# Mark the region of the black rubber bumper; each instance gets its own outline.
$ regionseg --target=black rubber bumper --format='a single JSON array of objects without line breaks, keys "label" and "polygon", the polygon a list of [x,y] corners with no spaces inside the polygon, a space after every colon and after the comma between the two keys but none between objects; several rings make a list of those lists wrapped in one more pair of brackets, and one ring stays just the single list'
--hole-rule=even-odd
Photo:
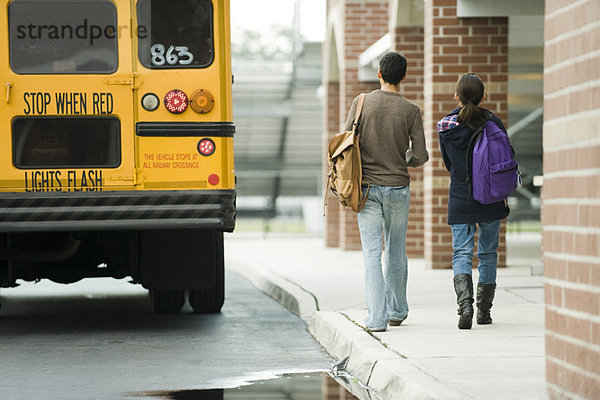
[{"label": "black rubber bumper", "polygon": [[131,191],[85,192],[0,193],[0,233],[19,232],[70,231],[89,230],[170,229],[185,229],[190,228],[211,229],[232,232],[235,225],[235,190],[190,190],[186,191]]},{"label": "black rubber bumper", "polygon": [[181,122],[177,123],[171,122],[138,122],[136,125],[136,136],[178,137],[192,136],[229,137],[233,137],[235,133],[235,124],[232,122]]}]

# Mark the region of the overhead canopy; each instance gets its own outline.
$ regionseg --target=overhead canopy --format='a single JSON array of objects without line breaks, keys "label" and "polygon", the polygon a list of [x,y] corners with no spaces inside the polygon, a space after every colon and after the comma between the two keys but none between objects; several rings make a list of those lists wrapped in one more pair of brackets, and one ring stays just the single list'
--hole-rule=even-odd
[{"label": "overhead canopy", "polygon": [[457,0],[457,17],[498,17],[536,15],[543,16],[545,4],[544,0],[504,0],[500,1],[496,0]]}]

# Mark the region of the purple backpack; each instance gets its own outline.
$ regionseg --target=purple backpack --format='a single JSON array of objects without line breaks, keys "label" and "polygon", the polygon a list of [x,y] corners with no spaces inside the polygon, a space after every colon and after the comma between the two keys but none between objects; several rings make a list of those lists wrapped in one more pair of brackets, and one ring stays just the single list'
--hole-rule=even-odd
[{"label": "purple backpack", "polygon": [[[469,148],[474,150],[468,152],[467,169],[472,166],[472,193],[475,200],[483,204],[489,204],[502,201],[521,184],[520,173],[518,169],[518,164],[514,158],[514,151],[511,145],[507,134],[496,125],[496,124],[488,118],[482,127],[472,137]],[[469,177],[471,171],[467,171]],[[470,157],[472,155],[472,163]]]}]

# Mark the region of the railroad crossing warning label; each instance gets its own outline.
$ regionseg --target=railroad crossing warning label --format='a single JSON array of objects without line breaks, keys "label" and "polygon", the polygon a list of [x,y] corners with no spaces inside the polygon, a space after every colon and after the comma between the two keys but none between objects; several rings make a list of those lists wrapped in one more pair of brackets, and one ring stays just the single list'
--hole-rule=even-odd
[{"label": "railroad crossing warning label", "polygon": [[143,168],[148,169],[199,169],[199,155],[193,153],[161,152],[159,153],[145,153],[143,159]]}]

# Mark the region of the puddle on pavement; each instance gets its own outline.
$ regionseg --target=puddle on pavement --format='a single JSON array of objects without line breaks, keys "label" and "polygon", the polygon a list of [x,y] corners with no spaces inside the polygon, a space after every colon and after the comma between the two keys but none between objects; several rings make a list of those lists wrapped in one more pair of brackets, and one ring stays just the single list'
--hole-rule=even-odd
[{"label": "puddle on pavement", "polygon": [[234,388],[224,389],[192,390],[153,391],[129,393],[127,397],[167,400],[293,400],[377,400],[381,399],[373,392],[361,385],[354,379],[346,375],[339,375],[335,378],[326,373],[288,374],[272,379],[249,382],[245,385]]}]

